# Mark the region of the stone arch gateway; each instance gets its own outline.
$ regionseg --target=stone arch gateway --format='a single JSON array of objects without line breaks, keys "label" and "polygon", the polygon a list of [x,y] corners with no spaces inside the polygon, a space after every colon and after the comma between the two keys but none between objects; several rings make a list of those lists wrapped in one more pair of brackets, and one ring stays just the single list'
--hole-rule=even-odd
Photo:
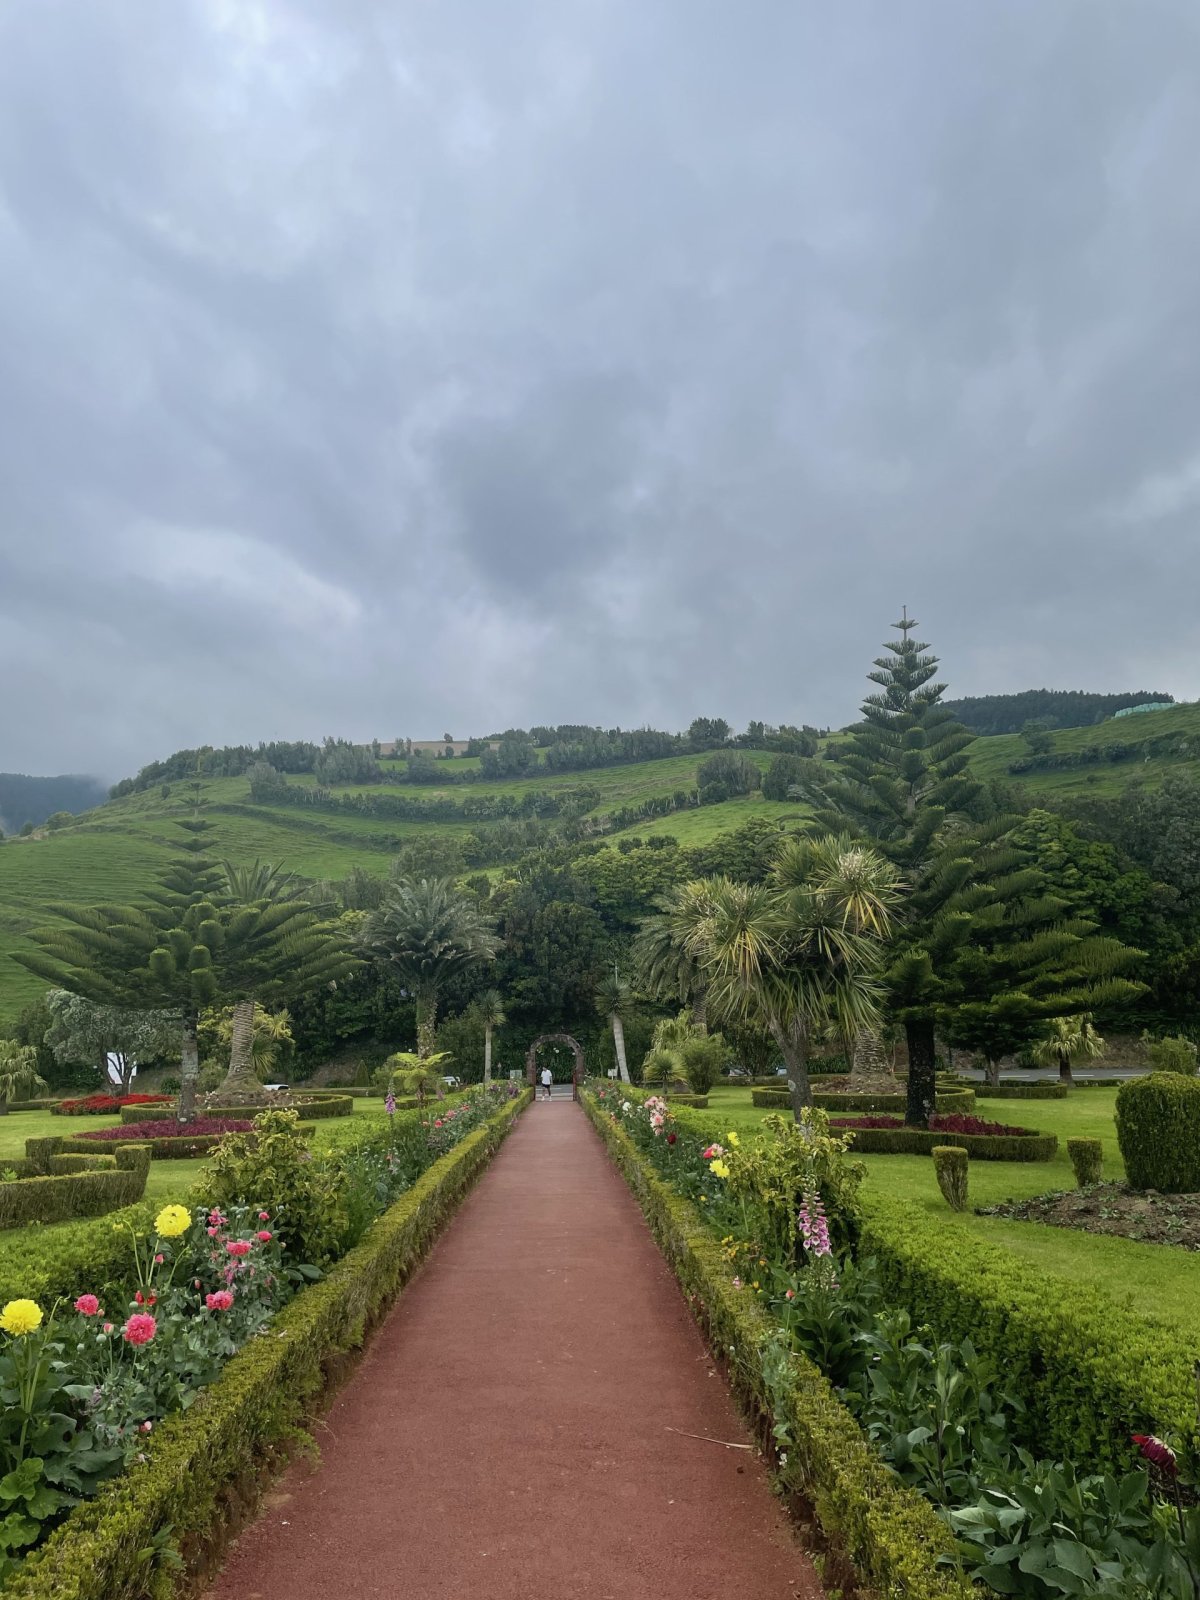
[{"label": "stone arch gateway", "polygon": [[532,1042],[527,1053],[526,1062],[527,1081],[531,1087],[536,1084],[536,1065],[538,1049],[545,1044],[565,1044],[570,1047],[574,1058],[572,1081],[574,1099],[578,1099],[579,1087],[585,1077],[585,1061],[583,1048],[575,1038],[567,1033],[558,1032],[541,1035]]}]

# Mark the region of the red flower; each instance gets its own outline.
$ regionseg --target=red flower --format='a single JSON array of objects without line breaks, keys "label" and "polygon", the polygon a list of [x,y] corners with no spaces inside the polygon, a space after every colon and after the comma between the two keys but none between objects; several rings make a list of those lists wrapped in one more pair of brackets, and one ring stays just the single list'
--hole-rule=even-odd
[{"label": "red flower", "polygon": [[1166,1443],[1157,1437],[1137,1434],[1130,1435],[1143,1459],[1156,1466],[1168,1476],[1173,1478],[1178,1476],[1178,1467],[1176,1454]]},{"label": "red flower", "polygon": [[230,1255],[237,1257],[243,1257],[249,1254],[252,1248],[251,1241],[236,1239],[227,1241],[225,1248]]},{"label": "red flower", "polygon": [[129,1318],[122,1331],[123,1338],[132,1345],[139,1346],[150,1342],[155,1336],[157,1329],[156,1318],[147,1314],[135,1314]]},{"label": "red flower", "polygon": [[140,1289],[135,1295],[135,1303],[139,1306],[147,1305],[154,1306],[157,1300],[157,1296],[153,1294],[145,1297]]},{"label": "red flower", "polygon": [[674,1132],[667,1133],[667,1141],[668,1145],[672,1145],[676,1142],[677,1136]]},{"label": "red flower", "polygon": [[270,1242],[273,1236],[271,1232],[266,1230],[260,1230],[257,1234],[257,1238],[262,1243]]},{"label": "red flower", "polygon": [[97,1315],[101,1310],[98,1298],[91,1294],[83,1294],[74,1302],[74,1309],[83,1315],[89,1317]]},{"label": "red flower", "polygon": [[210,1311],[227,1311],[231,1308],[234,1301],[234,1294],[229,1290],[222,1290],[206,1295],[205,1304]]}]

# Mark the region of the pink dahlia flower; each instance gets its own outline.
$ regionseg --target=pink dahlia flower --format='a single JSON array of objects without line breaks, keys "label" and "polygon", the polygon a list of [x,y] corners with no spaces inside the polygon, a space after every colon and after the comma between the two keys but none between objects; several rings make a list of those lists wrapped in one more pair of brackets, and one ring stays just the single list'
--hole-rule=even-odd
[{"label": "pink dahlia flower", "polygon": [[249,1254],[252,1248],[251,1241],[238,1239],[227,1241],[225,1248],[228,1254],[237,1257],[243,1257]]},{"label": "pink dahlia flower", "polygon": [[83,1294],[74,1303],[74,1309],[83,1315],[89,1317],[97,1315],[101,1308],[98,1298],[92,1294]]},{"label": "pink dahlia flower", "polygon": [[233,1291],[226,1289],[207,1294],[205,1301],[206,1307],[211,1311],[225,1312],[232,1308],[234,1300]]},{"label": "pink dahlia flower", "polygon": [[149,1343],[155,1336],[157,1329],[156,1319],[151,1315],[139,1312],[129,1318],[122,1331],[124,1339],[131,1345],[139,1346]]}]

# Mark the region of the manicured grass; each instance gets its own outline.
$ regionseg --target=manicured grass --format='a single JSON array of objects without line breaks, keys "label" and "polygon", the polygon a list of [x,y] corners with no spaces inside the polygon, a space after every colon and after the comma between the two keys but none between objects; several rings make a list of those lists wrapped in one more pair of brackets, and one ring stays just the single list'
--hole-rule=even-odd
[{"label": "manicured grass", "polygon": [[[951,1212],[942,1198],[928,1156],[862,1156],[867,1169],[865,1193],[883,1193],[915,1203],[936,1214],[949,1230],[964,1228],[1023,1257],[1044,1270],[1072,1281],[1093,1285],[1100,1294],[1191,1330],[1200,1325],[1200,1256],[1183,1250],[1034,1223]],[[1104,1147],[1104,1177],[1118,1180],[1124,1177],[1114,1126],[1115,1089],[1080,1089],[1062,1101],[979,1101],[979,1115],[1057,1134],[1060,1148],[1053,1161],[1032,1163],[974,1162],[970,1169],[970,1204],[979,1207],[1076,1187],[1065,1148],[1067,1137],[1099,1137]],[[740,1133],[752,1131],[768,1112],[751,1105],[749,1088],[722,1086],[710,1094],[710,1111]]]}]

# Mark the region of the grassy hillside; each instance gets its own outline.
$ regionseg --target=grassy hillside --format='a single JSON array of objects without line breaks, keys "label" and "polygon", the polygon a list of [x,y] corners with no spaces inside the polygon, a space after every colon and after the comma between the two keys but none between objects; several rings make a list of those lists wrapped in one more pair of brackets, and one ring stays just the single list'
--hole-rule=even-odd
[{"label": "grassy hillside", "polygon": [[[188,814],[191,803],[178,783],[165,797],[159,787],[108,802],[60,831],[0,844],[0,1025],[38,992],[39,982],[7,958],[54,900],[88,903],[135,900],[172,845],[172,821]],[[405,840],[436,834],[486,833],[487,823],[392,820],[289,806],[250,806],[245,778],[211,779],[203,785],[207,815],[215,827],[215,852],[241,862],[257,858],[280,862],[310,878],[338,878],[356,867],[384,875],[391,855]],[[1200,772],[1200,704],[1112,720],[1093,727],[1060,731],[1050,736],[1051,754],[1071,756],[1097,748],[1106,756],[1122,745],[1140,747],[1120,760],[1059,769],[1041,767],[1014,774],[1007,769],[1030,754],[1025,740],[1017,734],[978,739],[972,749],[972,766],[981,777],[1001,779],[1051,803],[1067,795],[1114,793],[1131,781],[1158,782],[1170,771]],[[589,812],[594,817],[693,787],[700,756],[676,756],[657,761],[568,773],[537,772],[521,780],[421,787],[376,785],[371,792],[394,792],[423,801],[521,795],[532,789],[552,792],[594,790],[597,797]],[[680,811],[635,825],[626,832],[642,837],[671,835],[688,845],[701,844],[758,816],[789,823],[805,814],[796,804],[769,802],[757,793],[717,805]],[[747,752],[764,771],[773,758],[766,752]],[[458,772],[476,764],[460,757],[447,767]],[[400,765],[384,762],[390,776],[399,776]]]}]

